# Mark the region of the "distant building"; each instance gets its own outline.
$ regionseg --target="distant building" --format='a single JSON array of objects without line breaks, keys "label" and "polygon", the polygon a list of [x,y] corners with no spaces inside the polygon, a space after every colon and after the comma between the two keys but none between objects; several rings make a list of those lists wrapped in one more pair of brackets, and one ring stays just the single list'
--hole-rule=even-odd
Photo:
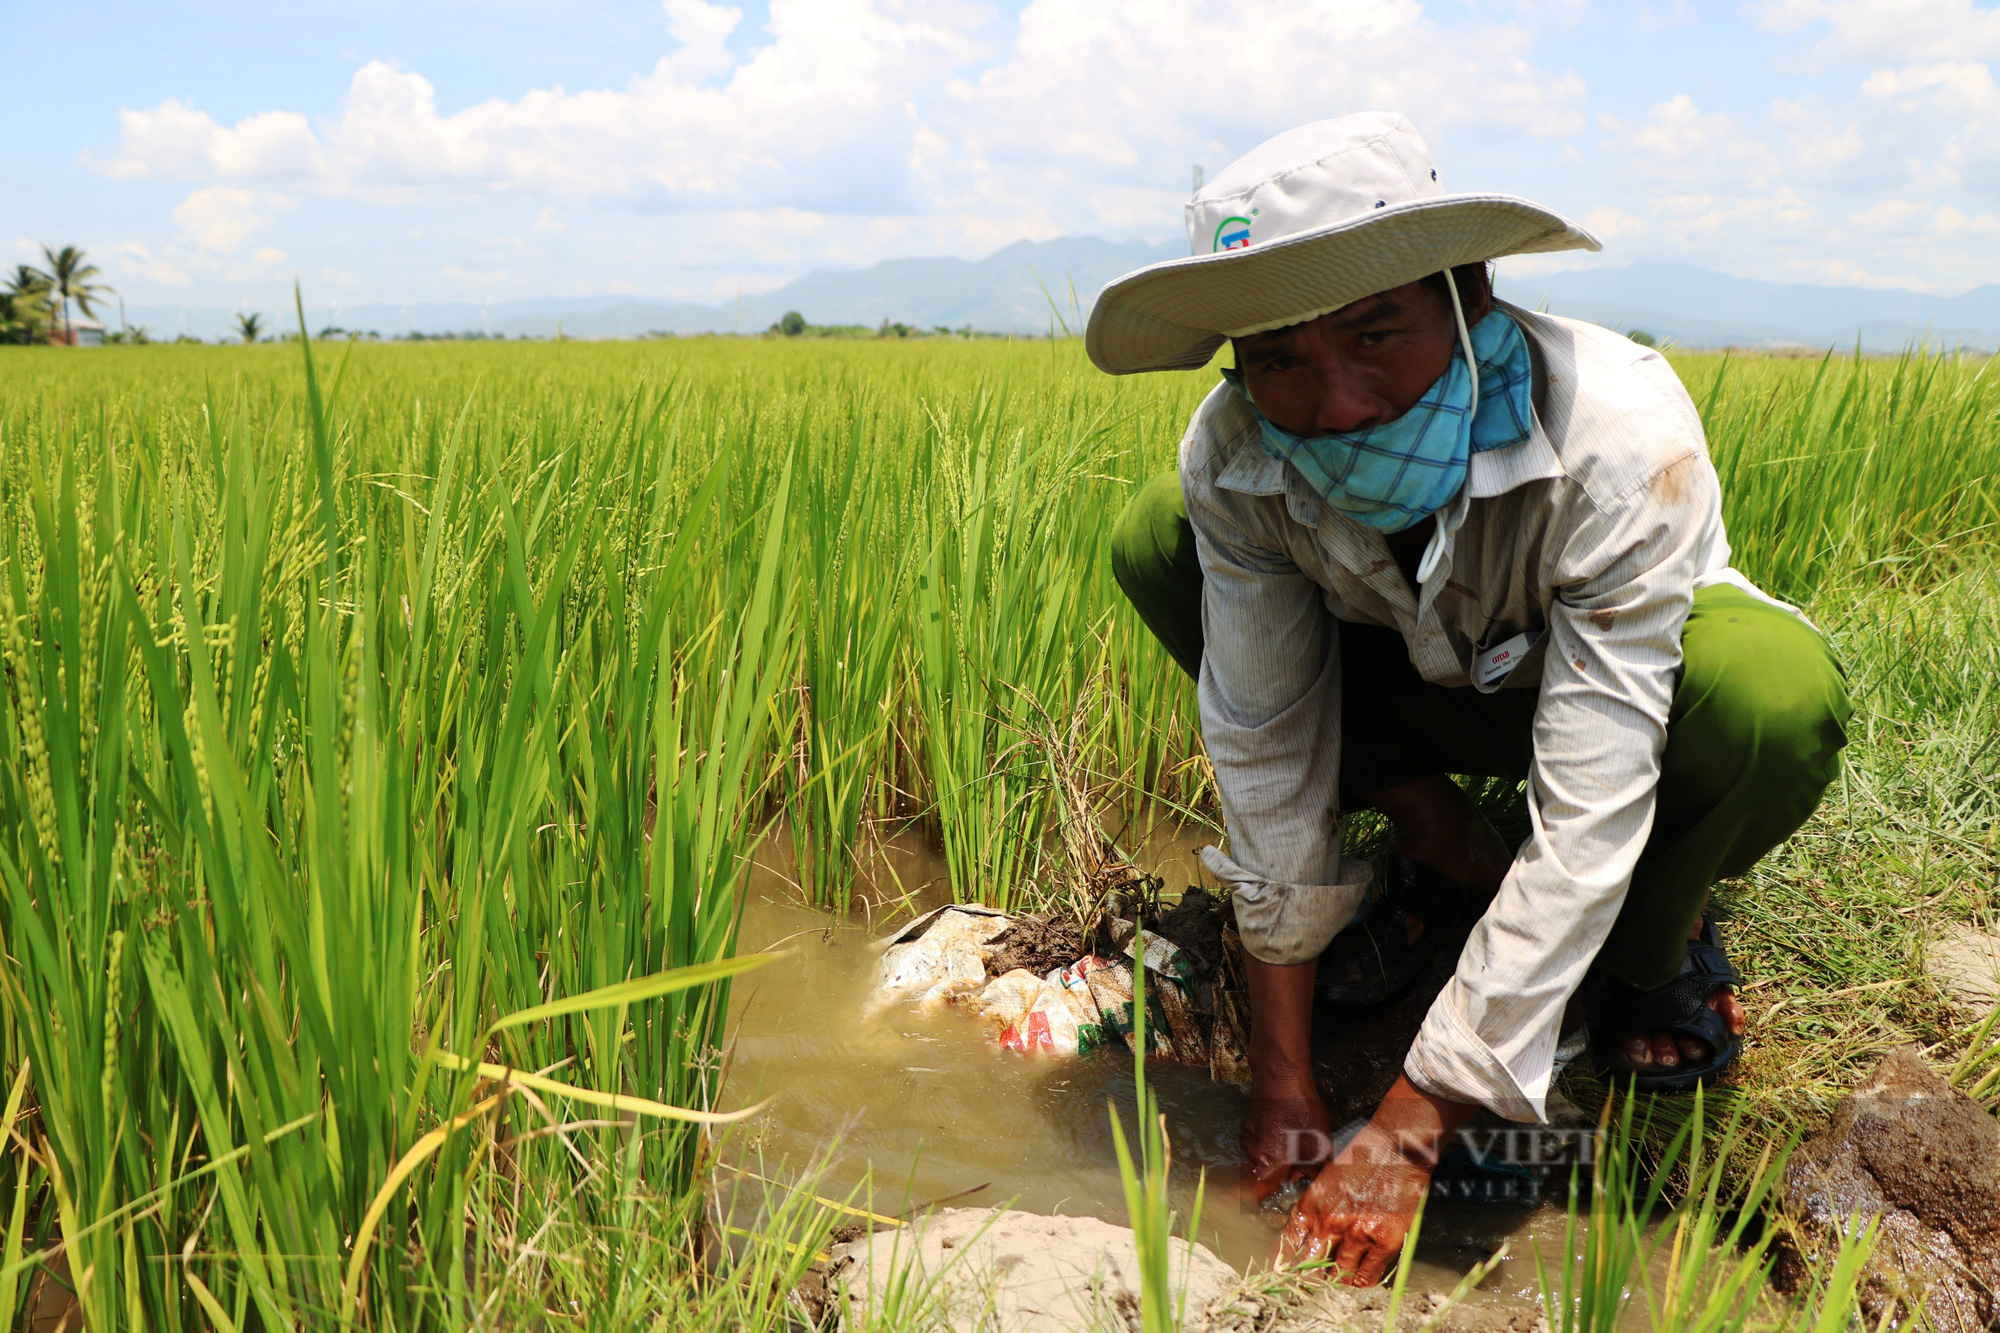
[{"label": "distant building", "polygon": [[104,344],[105,328],[102,323],[86,317],[72,316],[66,323],[58,316],[51,324],[50,343],[58,345],[85,346],[100,346]]}]

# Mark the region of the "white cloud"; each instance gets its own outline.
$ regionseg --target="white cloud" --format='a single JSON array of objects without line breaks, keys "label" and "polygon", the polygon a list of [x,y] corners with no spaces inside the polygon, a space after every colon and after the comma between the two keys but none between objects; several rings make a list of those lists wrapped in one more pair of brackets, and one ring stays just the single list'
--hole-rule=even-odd
[{"label": "white cloud", "polygon": [[1872,128],[1862,109],[1823,96],[1796,100],[1778,99],[1771,103],[1766,113],[1767,131],[1772,139],[1783,143],[1780,155],[1788,174],[1795,179],[1822,180],[1879,174],[1885,157],[1871,140]]},{"label": "white cloud", "polygon": [[663,62],[677,79],[698,84],[727,73],[736,63],[727,48],[726,41],[742,21],[741,9],[704,3],[700,0],[663,0],[669,36],[681,47]]},{"label": "white cloud", "polygon": [[1700,19],[1687,0],[1672,0],[1664,4],[1647,3],[1642,0],[1634,5],[1634,22],[1644,32],[1657,32],[1698,25]]},{"label": "white cloud", "polygon": [[1853,214],[1849,220],[1852,225],[1869,232],[1899,231],[1912,219],[1931,212],[1930,206],[1924,203],[1898,198],[1885,198],[1863,211]]},{"label": "white cloud", "polygon": [[277,110],[250,116],[225,130],[206,114],[171,99],[149,111],[121,111],[121,142],[116,156],[100,163],[87,155],[85,161],[112,178],[220,179],[302,182],[323,178],[328,168],[305,115]]},{"label": "white cloud", "polygon": [[1985,64],[1965,60],[1915,64],[1877,70],[1862,83],[1862,90],[1867,96],[1909,111],[1936,108],[1961,115],[1990,113],[2000,106],[2000,96],[1989,68]]},{"label": "white cloud", "polygon": [[1697,242],[1712,245],[1719,240],[1738,242],[1745,240],[1767,242],[1784,233],[1798,234],[1815,221],[1818,212],[1808,199],[1786,186],[1763,194],[1747,196],[1690,195],[1670,196],[1655,201],[1656,219],[1665,235],[1681,243]]},{"label": "white cloud", "polygon": [[151,281],[173,287],[186,287],[193,285],[193,279],[178,265],[154,253],[146,245],[136,242],[126,242],[114,247],[115,267],[135,273]]},{"label": "white cloud", "polygon": [[1970,0],[1766,0],[1755,8],[1765,28],[1786,33],[1810,29],[1824,33],[1810,53],[1817,62],[1841,62],[1871,67],[1908,62],[1979,59],[2000,56],[2000,10],[1979,7]]},{"label": "white cloud", "polygon": [[[1759,23],[1821,72],[1759,103],[1675,84],[1643,115],[1597,116],[1581,76],[1547,64],[1536,42],[1583,16],[1587,0],[1481,0],[1449,7],[1404,0],[1030,0],[1011,16],[980,0],[771,0],[761,26],[739,0],[661,0],[659,42],[631,79],[600,88],[536,87],[468,105],[444,104],[423,71],[374,60],[354,68],[343,100],[322,119],[280,106],[225,124],[182,100],[123,112],[116,146],[85,161],[111,178],[188,181],[171,239],[153,236],[121,262],[191,281],[289,266],[276,241],[301,257],[306,280],[336,283],[355,259],[273,223],[295,198],[316,198],[310,222],[411,256],[412,281],[531,287],[628,281],[700,300],[765,289],[814,266],[860,266],[894,254],[981,254],[1013,241],[1082,233],[1162,237],[1178,216],[1192,163],[1216,170],[1258,141],[1303,119],[1367,108],[1404,109],[1433,140],[1448,186],[1540,191],[1617,245],[1613,261],[1664,257],[1829,280],[1862,248],[1872,282],[1893,270],[1929,282],[2000,280],[2000,85],[2000,11],[1993,0],[1752,0],[1747,21],[1678,0],[1651,0],[1622,11],[1619,41],[1658,26]],[[1480,178],[1500,162],[1529,176]],[[1606,59],[1594,80],[1631,68]]]},{"label": "white cloud", "polygon": [[1650,220],[1612,205],[1600,205],[1589,212],[1583,220],[1585,227],[1606,242],[1638,236],[1650,229]]},{"label": "white cloud", "polygon": [[113,177],[183,179],[242,189],[296,189],[381,203],[513,193],[624,199],[646,208],[762,210],[777,207],[877,217],[1002,216],[1015,236],[1075,227],[1153,230],[1177,209],[1188,163],[1220,164],[1302,116],[1384,106],[1411,108],[1431,134],[1564,136],[1580,130],[1584,85],[1574,74],[1546,75],[1531,63],[1532,32],[1515,23],[1447,33],[1412,0],[1361,0],[1311,7],[1280,0],[1137,0],[1115,7],[1084,0],[1031,0],[1009,40],[986,7],[949,0],[918,6],[898,0],[771,0],[767,39],[739,59],[727,46],[742,13],[700,0],[663,0],[672,51],[623,88],[570,93],[555,87],[446,112],[422,74],[371,61],[355,72],[339,115],[315,127],[297,112],[269,111],[226,127],[178,101],[124,114],[118,151],[93,165]]},{"label": "white cloud", "polygon": [[1947,205],[1937,209],[1932,219],[1932,229],[1939,237],[1950,238],[1961,236],[1991,235],[2000,234],[2000,218],[1992,213],[1982,213],[1976,216],[1968,216],[1957,208]]},{"label": "white cloud", "polygon": [[174,218],[186,235],[203,250],[225,254],[235,252],[251,234],[271,224],[277,213],[290,207],[293,201],[287,198],[233,187],[215,186],[191,193],[174,211]]},{"label": "white cloud", "polygon": [[1624,164],[1652,184],[1752,190],[1767,188],[1782,174],[1779,158],[1766,141],[1740,124],[1736,117],[1722,113],[1703,113],[1688,95],[1681,94],[1652,107],[1644,119],[1630,126],[1611,116],[1603,119]]},{"label": "white cloud", "polygon": [[150,111],[124,112],[119,150],[97,168],[116,177],[185,179],[287,187],[392,202],[423,192],[554,191],[569,195],[667,196],[680,202],[748,200],[840,188],[885,157],[884,144],[909,141],[911,93],[939,85],[951,68],[978,55],[976,12],[938,5],[904,19],[882,12],[868,0],[772,0],[769,42],[738,64],[723,44],[741,15],[692,0],[670,0],[667,24],[679,47],[622,90],[537,89],[513,101],[495,99],[446,114],[424,76],[373,60],[355,72],[339,117],[315,129],[297,113],[267,112],[228,127],[172,100]]}]

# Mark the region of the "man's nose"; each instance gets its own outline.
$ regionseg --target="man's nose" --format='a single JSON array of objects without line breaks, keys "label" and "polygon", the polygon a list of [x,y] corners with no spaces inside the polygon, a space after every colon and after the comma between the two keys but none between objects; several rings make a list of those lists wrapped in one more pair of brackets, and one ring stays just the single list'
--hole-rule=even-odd
[{"label": "man's nose", "polygon": [[1325,434],[1357,432],[1382,423],[1390,418],[1390,406],[1356,377],[1336,370],[1328,373],[1322,381],[1320,399],[1315,415],[1316,433]]}]

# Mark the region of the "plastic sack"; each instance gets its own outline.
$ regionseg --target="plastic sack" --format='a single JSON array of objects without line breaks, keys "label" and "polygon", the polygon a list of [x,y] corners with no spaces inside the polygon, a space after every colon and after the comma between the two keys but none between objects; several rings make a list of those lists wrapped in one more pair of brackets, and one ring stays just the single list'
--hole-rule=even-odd
[{"label": "plastic sack", "polygon": [[997,1029],[1005,1029],[1018,1023],[1036,1002],[1044,985],[1043,979],[1024,969],[1017,968],[989,981],[981,990],[966,1001],[966,1006],[971,1012],[984,1018]]},{"label": "plastic sack", "polygon": [[1075,966],[1053,970],[1044,978],[1018,968],[992,980],[970,1003],[998,1030],[998,1044],[1004,1049],[1020,1052],[1039,1051],[1066,1057],[1086,1054],[1107,1043],[1107,1034],[1087,984],[1081,976],[1072,976]]},{"label": "plastic sack", "polygon": [[[1179,1062],[1205,1066],[1210,1064],[1209,1047],[1195,1006],[1193,988],[1196,969],[1192,960],[1170,941],[1150,931],[1141,931],[1147,972],[1148,1018],[1163,1017],[1167,1048],[1154,1047],[1155,1051]],[[1125,943],[1125,955],[1136,960],[1135,941]]]},{"label": "plastic sack", "polygon": [[986,960],[991,954],[990,942],[1013,925],[1013,919],[998,911],[956,904],[942,908],[915,920],[892,940],[881,959],[874,999],[877,1006],[912,1000],[931,1010],[981,990],[987,983]]},{"label": "plastic sack", "polygon": [[[1098,1010],[1107,1036],[1130,1049],[1133,1031],[1133,971],[1125,962],[1088,956],[1076,964]],[[1155,996],[1148,1004],[1148,1044],[1150,1053],[1164,1057],[1171,1055],[1171,1035],[1164,1012]]]},{"label": "plastic sack", "polygon": [[1250,1017],[1240,939],[1234,931],[1225,929],[1222,935],[1223,964],[1213,992],[1215,1012],[1210,1028],[1210,1073],[1213,1081],[1250,1087],[1251,1078],[1247,1054]]},{"label": "plastic sack", "polygon": [[1092,956],[1087,956],[1068,966],[1052,971],[1046,979],[1046,986],[1059,992],[1069,1011],[1077,1033],[1077,1054],[1086,1054],[1100,1047],[1114,1043],[1117,1039],[1115,1034],[1106,1030],[1105,1022],[1088,982],[1088,976],[1104,962]]}]

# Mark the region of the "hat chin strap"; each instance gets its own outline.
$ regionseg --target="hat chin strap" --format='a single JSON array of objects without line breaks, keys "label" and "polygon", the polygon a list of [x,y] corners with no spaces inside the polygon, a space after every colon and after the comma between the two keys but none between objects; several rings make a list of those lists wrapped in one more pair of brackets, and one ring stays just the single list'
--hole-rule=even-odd
[{"label": "hat chin strap", "polygon": [[1473,410],[1476,411],[1479,399],[1479,371],[1460,297],[1452,272],[1448,269],[1443,271],[1454,312],[1455,320],[1462,350],[1470,372]]},{"label": "hat chin strap", "polygon": [[[1459,293],[1452,272],[1447,268],[1444,273],[1454,313],[1461,348],[1467,364],[1471,382],[1471,410],[1476,412],[1479,402],[1479,371]],[[1421,559],[1416,574],[1416,582],[1421,585],[1430,579],[1443,555],[1443,525],[1434,525],[1432,534]]]}]

